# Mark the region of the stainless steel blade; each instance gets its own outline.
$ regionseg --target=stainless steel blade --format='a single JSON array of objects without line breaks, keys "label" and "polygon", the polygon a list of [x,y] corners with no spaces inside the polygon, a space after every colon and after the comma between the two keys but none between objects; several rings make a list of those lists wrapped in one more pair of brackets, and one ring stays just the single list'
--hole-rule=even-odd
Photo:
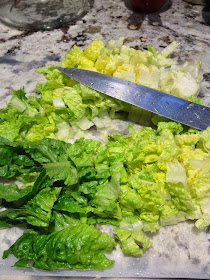
[{"label": "stainless steel blade", "polygon": [[122,79],[92,71],[86,70],[67,67],[57,67],[60,71],[69,77],[95,90],[120,100],[134,105],[152,112],[170,119],[201,130],[205,130],[210,124],[210,108],[205,106],[199,105],[171,95],[162,92],[148,87],[131,82]]}]

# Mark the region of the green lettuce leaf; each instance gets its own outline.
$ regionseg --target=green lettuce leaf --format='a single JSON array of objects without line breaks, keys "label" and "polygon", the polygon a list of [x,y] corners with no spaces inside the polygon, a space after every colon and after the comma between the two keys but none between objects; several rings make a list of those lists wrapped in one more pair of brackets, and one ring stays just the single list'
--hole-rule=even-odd
[{"label": "green lettuce leaf", "polygon": [[[12,90],[13,95],[9,104],[9,107],[13,107],[17,109],[20,113],[23,113],[29,116],[29,117],[33,117],[39,113],[39,110],[33,106],[30,105],[30,99],[27,98],[26,95],[25,91],[23,89],[17,90],[19,91]],[[39,109],[41,109],[41,107],[39,104]]]},{"label": "green lettuce leaf", "polygon": [[33,189],[33,185],[29,185],[25,187],[21,188],[20,188],[15,184],[6,185],[2,183],[0,183],[0,199],[3,199],[7,201],[8,202],[15,201],[20,199],[24,197],[30,193],[31,193],[32,189]]},{"label": "green lettuce leaf", "polygon": [[199,206],[200,204],[201,213],[202,211],[202,216],[195,222],[195,226],[199,229],[202,230],[210,225],[210,196],[208,196],[198,201]]},{"label": "green lettuce leaf", "polygon": [[105,182],[97,186],[96,191],[90,202],[90,205],[94,208],[93,212],[99,216],[102,217],[113,217],[117,219],[121,219],[121,210],[118,203],[118,200],[121,190],[120,191],[119,177],[116,173],[115,175],[113,175],[110,182]]},{"label": "green lettuce leaf", "polygon": [[166,163],[167,168],[166,177],[166,183],[182,183],[186,188],[188,185],[188,180],[186,172],[184,165],[177,160],[173,161],[171,161]]},{"label": "green lettuce leaf", "polygon": [[52,221],[54,228],[55,232],[71,226],[76,226],[82,224],[94,225],[99,224],[106,224],[110,225],[119,226],[120,224],[119,220],[111,218],[106,218],[97,216],[90,212],[83,214],[85,213],[71,213],[66,211],[54,210],[53,212],[53,216]]},{"label": "green lettuce leaf", "polygon": [[66,151],[71,144],[70,144],[54,139],[47,138],[36,142],[31,142],[24,140],[17,143],[18,145],[22,146],[25,151],[25,152],[29,153],[32,158],[36,161],[40,163],[45,163],[61,161],[62,160],[67,159]]},{"label": "green lettuce leaf", "polygon": [[11,220],[20,221],[23,223],[27,222],[25,223],[31,224],[38,227],[48,227],[51,219],[51,211],[54,204],[56,200],[57,200],[61,190],[62,189],[57,187],[55,188],[50,188],[48,187],[43,189],[35,196],[19,209],[8,209],[0,212],[0,218],[4,218],[3,219],[7,218]]},{"label": "green lettuce leaf", "polygon": [[114,240],[106,234],[95,229],[94,226],[89,226],[84,224],[82,225],[68,227],[60,231],[54,232],[48,235],[41,235],[35,232],[31,231],[26,232],[3,254],[3,258],[7,258],[9,254],[14,254],[14,256],[20,260],[14,266],[21,267],[29,267],[29,262],[32,262],[33,266],[40,269],[49,270],[65,268],[72,269],[95,269],[102,270],[113,265],[114,261],[107,259],[104,253],[107,252],[111,252],[115,244]]},{"label": "green lettuce leaf", "polygon": [[131,255],[135,256],[142,255],[144,250],[147,250],[152,244],[152,242],[147,239],[144,235],[142,231],[135,231],[133,232],[127,229],[121,228],[115,228],[114,231],[116,235],[116,238],[119,240],[121,248],[124,253],[124,254]]},{"label": "green lettuce leaf", "polygon": [[26,154],[24,150],[16,144],[18,143],[16,142],[11,142],[5,138],[0,137],[0,176],[9,178],[18,175],[22,174],[27,173],[27,174],[35,172],[42,170],[41,169],[31,157],[30,155]]},{"label": "green lettuce leaf", "polygon": [[166,183],[166,186],[171,196],[171,200],[178,210],[183,211],[188,211],[188,210],[192,211],[196,210],[196,208],[193,204],[193,203],[189,189],[182,183]]},{"label": "green lettuce leaf", "polygon": [[36,174],[32,181],[26,177],[25,175],[23,180],[25,184],[25,185],[21,187],[19,187],[15,184],[4,184],[0,183],[0,198],[8,202],[13,202],[13,207],[19,207],[25,204],[37,194],[43,188],[52,186],[53,182],[46,174],[45,170],[42,170],[38,175]]},{"label": "green lettuce leaf", "polygon": [[201,138],[198,144],[198,148],[204,149],[202,150],[208,153],[209,151],[210,153],[210,125],[208,128],[201,133]]},{"label": "green lettuce leaf", "polygon": [[54,207],[54,209],[59,210],[66,211],[72,213],[85,213],[85,214],[94,209],[89,205],[88,200],[85,196],[82,196],[80,192],[71,192],[69,193],[65,193],[62,195],[60,197]]},{"label": "green lettuce leaf", "polygon": [[15,222],[10,220],[5,217],[6,218],[1,218],[0,223],[0,229],[4,229],[16,226],[18,225],[18,222]]},{"label": "green lettuce leaf", "polygon": [[77,169],[69,162],[71,161],[58,161],[60,162],[52,163],[47,163],[42,166],[46,169],[46,171],[47,175],[54,181],[56,181],[63,180],[66,186],[68,186],[76,184],[78,182]]},{"label": "green lettuce leaf", "polygon": [[53,216],[52,218],[54,226],[54,231],[59,231],[64,229],[68,227],[71,227],[76,226],[81,224],[80,217],[78,214],[70,213],[63,211],[54,210],[53,212]]}]

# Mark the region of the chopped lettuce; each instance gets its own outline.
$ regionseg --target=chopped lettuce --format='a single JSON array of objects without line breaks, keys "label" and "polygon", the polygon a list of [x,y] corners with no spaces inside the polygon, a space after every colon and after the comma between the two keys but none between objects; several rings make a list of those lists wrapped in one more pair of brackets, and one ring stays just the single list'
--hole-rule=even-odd
[{"label": "chopped lettuce", "polygon": [[[209,200],[210,196],[209,177],[210,166],[209,153],[202,149],[206,139],[206,132],[186,131],[184,126],[175,122],[165,122],[161,120],[156,131],[149,127],[134,130],[132,125],[127,136],[117,133],[112,133],[104,144],[96,140],[80,138],[72,144],[54,139],[45,139],[33,142],[26,140],[10,141],[1,137],[0,146],[2,153],[0,160],[0,167],[8,167],[9,172],[26,183],[22,188],[14,184],[0,184],[0,197],[2,201],[2,205],[7,207],[7,202],[11,202],[10,208],[0,212],[0,227],[10,227],[19,224],[27,224],[34,229],[37,236],[44,231],[46,239],[70,228],[76,229],[85,226],[99,224],[108,224],[118,226],[114,231],[124,253],[136,256],[141,254],[151,246],[151,242],[144,234],[148,232],[155,233],[162,226],[170,225],[189,220],[194,220],[197,228],[202,229],[209,225]],[[29,255],[23,257],[16,254],[17,247],[15,244],[10,251],[20,258],[17,266],[25,266],[31,260],[35,267],[46,269],[63,268],[83,268],[79,264],[75,266],[67,264],[58,265],[57,261],[50,266],[48,262],[42,265],[38,264],[36,254],[33,258]],[[105,261],[104,266],[97,266],[98,270],[110,266],[112,261]],[[35,178],[32,171],[34,167],[37,169]],[[42,242],[41,249],[45,251],[45,246]],[[3,177],[9,177],[5,171]],[[87,268],[94,267],[88,264]]]},{"label": "chopped lettuce", "polygon": [[130,231],[131,230],[120,228],[115,228],[114,231],[116,233],[116,237],[120,242],[121,247],[124,253],[127,254],[135,256],[142,255],[144,250],[148,249],[152,244],[144,235],[142,231],[138,231],[138,233]]},{"label": "chopped lettuce", "polygon": [[210,128],[209,126],[206,130],[201,133],[201,137],[199,143],[198,142],[198,147],[202,149],[205,152],[209,153],[210,151]]},{"label": "chopped lettuce", "polygon": [[[160,227],[175,224],[188,220],[194,220],[196,228],[203,229],[210,225],[209,207],[210,203],[210,158],[209,154],[210,132],[209,128],[202,132],[111,98],[76,82],[61,73],[54,64],[37,70],[46,76],[46,82],[37,84],[37,90],[41,97],[27,97],[24,88],[13,92],[13,96],[5,109],[0,109],[0,177],[6,178],[6,183],[0,183],[0,204],[7,209],[0,211],[0,229],[23,224],[29,228],[4,254],[5,259],[10,253],[19,259],[15,265],[19,267],[28,267],[31,262],[34,267],[47,270],[65,268],[102,270],[112,265],[114,261],[107,259],[104,253],[112,250],[116,244],[112,238],[96,229],[93,225],[102,224],[115,225],[115,236],[125,254],[136,256],[143,254],[152,244],[146,236],[147,232],[156,233]],[[160,52],[149,46],[146,51],[136,50],[123,44],[123,37],[116,41],[111,41],[106,45],[97,38],[89,44],[84,51],[75,46],[67,53],[62,62],[63,66],[87,69],[133,81],[189,100],[196,103],[201,104],[198,94],[201,80],[200,62],[193,66],[186,63],[180,66],[171,56],[179,44],[175,41]],[[129,133],[125,135],[118,133],[107,134],[103,143],[90,139],[84,139],[81,135],[94,126],[99,130],[106,130],[118,118],[140,124],[153,123],[156,128],[148,127],[134,130],[134,125],[129,125]]]},{"label": "chopped lettuce", "polygon": [[[105,129],[109,128],[111,120],[118,118],[145,125],[150,125],[150,120],[153,115],[145,110],[139,109],[134,106],[109,97],[78,83],[60,72],[54,64],[38,69],[38,72],[46,76],[46,82],[38,83],[36,88],[41,98],[33,97],[27,97],[24,88],[17,91],[12,91],[13,95],[6,108],[0,110],[0,135],[12,141],[26,138],[31,141],[36,141],[45,138],[55,138],[61,140],[68,141],[76,136],[80,138],[83,132],[88,130],[95,125],[99,129]],[[112,40],[106,45],[100,39],[96,38],[83,50],[75,45],[72,48],[65,56],[60,64],[67,67],[73,67],[91,70],[110,75],[145,85],[182,98],[201,104],[201,100],[197,96],[199,92],[202,77],[200,69],[202,65],[200,61],[194,65],[189,65],[187,62],[180,66],[175,59],[171,58],[172,54],[179,45],[175,40],[160,52],[150,46],[144,51],[134,49],[123,44],[123,37],[116,41]]]}]

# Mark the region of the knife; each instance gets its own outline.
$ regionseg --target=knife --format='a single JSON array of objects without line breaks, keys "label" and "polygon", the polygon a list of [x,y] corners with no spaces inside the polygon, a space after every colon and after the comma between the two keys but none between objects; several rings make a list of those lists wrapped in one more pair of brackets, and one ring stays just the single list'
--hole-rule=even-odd
[{"label": "knife", "polygon": [[67,76],[86,86],[109,96],[147,110],[170,119],[200,130],[205,130],[210,124],[210,108],[205,106],[199,105],[183,99],[142,85],[118,78],[111,76],[92,71],[81,69],[66,67],[57,67],[57,69]]}]

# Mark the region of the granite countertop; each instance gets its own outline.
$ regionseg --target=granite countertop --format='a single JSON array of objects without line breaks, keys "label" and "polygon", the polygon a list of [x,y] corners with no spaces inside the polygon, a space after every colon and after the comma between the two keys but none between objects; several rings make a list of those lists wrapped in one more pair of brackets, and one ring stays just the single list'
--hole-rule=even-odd
[{"label": "granite countertop", "polygon": [[[58,63],[74,44],[84,49],[95,37],[103,40],[106,44],[111,39],[116,40],[120,37],[124,37],[126,45],[131,46],[137,49],[145,49],[148,45],[154,46],[158,51],[165,47],[174,40],[180,43],[180,47],[174,52],[179,62],[187,61],[194,62],[202,59],[202,70],[204,74],[203,86],[200,95],[204,100],[205,105],[210,105],[210,98],[205,89],[210,87],[210,10],[202,6],[190,4],[181,0],[168,1],[164,7],[158,12],[149,14],[142,14],[134,12],[128,1],[118,0],[96,0],[92,9],[81,19],[74,24],[58,29],[50,31],[20,31],[0,24],[0,62],[1,66],[0,85],[0,107],[4,107],[5,101],[9,100],[11,96],[11,89],[18,89],[24,86],[27,94],[36,95],[35,89],[37,82],[44,78],[35,72],[37,68],[45,65]],[[171,235],[167,244],[153,252],[157,258],[165,255],[165,265],[168,266],[172,259],[167,260],[171,250],[177,249],[177,258],[183,255],[194,264],[199,263],[198,269],[205,271],[205,275],[210,274],[209,265],[209,232],[205,231],[199,232],[187,224],[183,227],[179,224],[177,228],[168,227],[167,233]],[[171,273],[166,269],[166,277],[163,273],[161,278],[177,277],[177,274],[181,278],[199,278],[198,274],[191,272],[181,274]],[[20,280],[38,279],[38,277],[32,276],[23,271],[22,276],[17,274],[16,279]],[[10,272],[4,271],[0,278],[3,280],[14,279]],[[160,232],[159,236],[153,242],[161,245],[165,232]],[[126,274],[120,276],[125,277],[137,277],[141,276],[141,272],[134,275]],[[143,278],[155,277],[155,273],[142,276]],[[104,276],[108,277],[117,277],[117,275],[111,273]],[[51,279],[50,275],[42,278],[44,280]],[[0,259],[0,275],[2,270],[1,261]],[[183,264],[183,272],[185,269],[185,264]],[[62,279],[67,279],[64,274]],[[168,252],[164,251],[166,247]]]}]

